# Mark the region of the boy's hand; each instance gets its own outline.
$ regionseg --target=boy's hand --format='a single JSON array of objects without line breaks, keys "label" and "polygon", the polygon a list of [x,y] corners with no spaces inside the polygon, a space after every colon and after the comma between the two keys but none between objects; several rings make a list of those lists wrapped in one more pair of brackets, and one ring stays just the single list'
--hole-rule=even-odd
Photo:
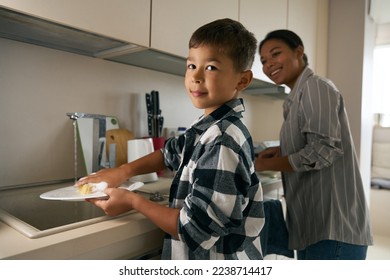
[{"label": "boy's hand", "polygon": [[107,215],[112,216],[116,216],[124,213],[129,211],[133,209],[132,202],[138,195],[130,191],[124,189],[118,188],[107,188],[104,192],[110,197],[107,199],[87,199],[87,201],[102,209]]},{"label": "boy's hand", "polygon": [[91,173],[91,174],[85,177],[81,178],[76,182],[75,186],[81,186],[87,183],[96,183],[105,182],[107,183],[109,188],[115,188],[119,186],[127,179],[125,174],[122,169],[118,168],[106,168],[108,169],[103,169],[95,173]]}]

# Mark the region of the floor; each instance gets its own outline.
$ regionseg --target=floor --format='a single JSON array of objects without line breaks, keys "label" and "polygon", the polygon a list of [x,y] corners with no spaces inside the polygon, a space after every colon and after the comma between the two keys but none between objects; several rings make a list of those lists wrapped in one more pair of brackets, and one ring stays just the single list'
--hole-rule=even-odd
[{"label": "floor", "polygon": [[367,259],[374,260],[390,260],[390,203],[389,205],[390,197],[390,190],[382,189],[378,189],[372,188],[370,192],[370,211],[373,234],[374,234],[374,245],[369,247],[368,250]]},{"label": "floor", "polygon": [[368,250],[367,256],[367,260],[390,260],[390,237],[378,236],[374,236],[374,245],[369,247]]}]

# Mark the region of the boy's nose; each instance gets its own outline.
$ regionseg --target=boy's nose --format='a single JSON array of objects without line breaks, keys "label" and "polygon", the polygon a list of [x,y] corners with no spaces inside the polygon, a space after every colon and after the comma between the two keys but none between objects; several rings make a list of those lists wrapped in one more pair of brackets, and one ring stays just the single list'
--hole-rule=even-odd
[{"label": "boy's nose", "polygon": [[195,83],[201,83],[202,79],[203,81],[203,77],[202,73],[199,73],[202,71],[197,71],[193,72],[192,78],[192,82]]}]

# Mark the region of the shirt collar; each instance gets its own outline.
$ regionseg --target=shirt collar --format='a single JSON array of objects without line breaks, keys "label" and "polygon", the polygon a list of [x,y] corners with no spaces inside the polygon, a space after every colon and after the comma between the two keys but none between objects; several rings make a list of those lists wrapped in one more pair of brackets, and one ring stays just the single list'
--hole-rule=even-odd
[{"label": "shirt collar", "polygon": [[230,116],[235,115],[241,116],[242,112],[244,112],[245,108],[244,103],[242,98],[239,98],[228,101],[220,107],[208,115],[203,115],[196,121],[192,124],[191,128],[196,131],[196,133],[200,135],[205,131],[213,124],[217,122]]},{"label": "shirt collar", "polygon": [[305,67],[301,74],[299,75],[295,84],[293,88],[292,92],[294,92],[300,88],[301,88],[302,84],[307,81],[307,80],[310,76],[314,75],[314,72],[309,67]]}]

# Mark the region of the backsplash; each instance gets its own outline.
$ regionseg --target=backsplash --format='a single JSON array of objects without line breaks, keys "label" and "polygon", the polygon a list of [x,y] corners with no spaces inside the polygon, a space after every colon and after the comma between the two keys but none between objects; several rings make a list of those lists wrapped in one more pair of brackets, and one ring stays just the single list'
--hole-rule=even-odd
[{"label": "backsplash", "polygon": [[[1,55],[0,70],[0,143],[0,186],[4,186],[69,178],[74,177],[73,150],[73,129],[71,120],[66,116],[66,112],[82,112],[118,116],[120,127],[130,129],[138,138],[147,135],[145,93],[155,89],[160,91],[161,106],[165,119],[165,125],[169,127],[187,126],[202,113],[191,105],[186,94],[182,77],[161,73],[121,64],[45,48],[0,38],[0,51]],[[186,113],[177,119],[177,108]],[[82,167],[78,173],[82,175],[85,171]]]},{"label": "backsplash", "polygon": [[[145,101],[145,93],[155,90],[159,90],[161,109],[164,115],[164,127],[189,126],[203,111],[194,108],[186,94],[183,77],[158,72],[64,52],[4,39],[0,39],[0,51],[1,55],[0,68],[0,159],[0,187],[72,178],[74,177],[73,149],[73,130],[72,123],[66,115],[67,112],[81,112],[117,116],[120,127],[129,129],[137,137],[147,136],[147,117]],[[264,97],[243,96],[246,101],[247,111],[245,117],[254,139],[258,141],[277,138],[280,122],[282,101]],[[79,159],[79,176],[85,173],[82,163]]]}]

